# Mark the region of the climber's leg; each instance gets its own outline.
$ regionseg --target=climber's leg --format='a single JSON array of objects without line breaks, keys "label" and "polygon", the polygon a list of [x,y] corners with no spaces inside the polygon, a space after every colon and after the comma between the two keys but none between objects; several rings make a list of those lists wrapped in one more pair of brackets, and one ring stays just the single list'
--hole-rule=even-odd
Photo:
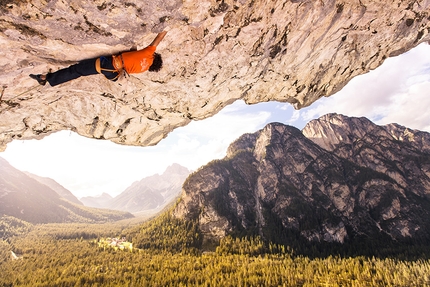
[{"label": "climber's leg", "polygon": [[93,75],[94,74],[98,74],[95,67],[95,59],[88,59],[90,60],[85,60],[78,63],[67,68],[62,69],[52,73],[48,73],[46,76],[46,80],[48,81],[51,86],[55,86],[83,76]]}]

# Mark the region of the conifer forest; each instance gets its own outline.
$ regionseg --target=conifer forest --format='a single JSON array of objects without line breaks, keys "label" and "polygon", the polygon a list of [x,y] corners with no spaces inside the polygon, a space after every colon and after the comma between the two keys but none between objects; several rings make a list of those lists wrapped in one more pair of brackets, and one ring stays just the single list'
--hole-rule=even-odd
[{"label": "conifer forest", "polygon": [[[168,212],[151,220],[138,224],[127,221],[105,224],[58,224],[32,225],[6,217],[2,217],[0,233],[1,237],[0,286],[430,286],[430,253],[427,245],[409,245],[405,243],[394,245],[380,243],[336,246],[310,244],[300,245],[292,240],[290,245],[282,245],[269,242],[257,236],[227,236],[219,242],[204,242],[195,223],[174,218]],[[127,242],[132,244],[133,248],[121,249],[99,243],[108,237],[126,238]]]}]

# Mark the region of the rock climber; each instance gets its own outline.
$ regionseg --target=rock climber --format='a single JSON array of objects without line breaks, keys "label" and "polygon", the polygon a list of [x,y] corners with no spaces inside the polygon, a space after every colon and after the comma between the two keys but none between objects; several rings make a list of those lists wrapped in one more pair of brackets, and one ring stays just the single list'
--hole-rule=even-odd
[{"label": "rock climber", "polygon": [[55,72],[45,74],[29,75],[33,79],[37,80],[40,85],[45,85],[47,81],[52,87],[78,78],[82,76],[87,76],[97,74],[103,74],[108,80],[116,81],[123,71],[128,74],[141,73],[146,71],[157,72],[162,68],[162,60],[161,55],[155,52],[158,45],[163,39],[168,31],[164,31],[157,34],[157,35],[150,45],[141,50],[125,52],[115,55],[98,57],[94,59],[84,60],[67,68],[61,69]]}]

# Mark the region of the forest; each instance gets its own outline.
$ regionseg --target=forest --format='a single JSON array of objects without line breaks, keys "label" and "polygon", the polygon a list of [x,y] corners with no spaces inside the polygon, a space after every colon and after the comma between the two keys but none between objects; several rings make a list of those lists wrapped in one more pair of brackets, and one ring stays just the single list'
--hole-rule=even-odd
[{"label": "forest", "polygon": [[[186,221],[174,218],[167,212],[160,216],[140,224],[127,220],[106,224],[58,224],[30,225],[7,218],[1,217],[3,229],[0,253],[0,286],[430,286],[430,246],[414,246],[404,243],[400,245],[387,245],[376,255],[370,256],[368,251],[351,248],[343,250],[338,246],[309,244],[307,249],[298,250],[291,246],[272,243],[257,236],[241,237],[228,236],[219,242],[204,242],[195,222]],[[98,240],[105,237],[124,237],[134,245],[132,250],[117,250],[113,248],[99,247]],[[11,250],[17,255],[18,259],[11,260]],[[365,249],[367,245],[363,244],[359,247]],[[19,230],[14,232],[14,225]]]}]

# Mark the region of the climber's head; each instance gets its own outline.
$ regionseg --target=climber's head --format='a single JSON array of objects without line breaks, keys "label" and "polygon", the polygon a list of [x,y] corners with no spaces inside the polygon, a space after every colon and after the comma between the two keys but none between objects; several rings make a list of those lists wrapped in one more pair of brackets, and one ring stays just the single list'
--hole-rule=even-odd
[{"label": "climber's head", "polygon": [[149,68],[148,71],[153,72],[157,72],[161,70],[163,63],[161,55],[157,53],[154,53],[153,63],[152,64]]}]

